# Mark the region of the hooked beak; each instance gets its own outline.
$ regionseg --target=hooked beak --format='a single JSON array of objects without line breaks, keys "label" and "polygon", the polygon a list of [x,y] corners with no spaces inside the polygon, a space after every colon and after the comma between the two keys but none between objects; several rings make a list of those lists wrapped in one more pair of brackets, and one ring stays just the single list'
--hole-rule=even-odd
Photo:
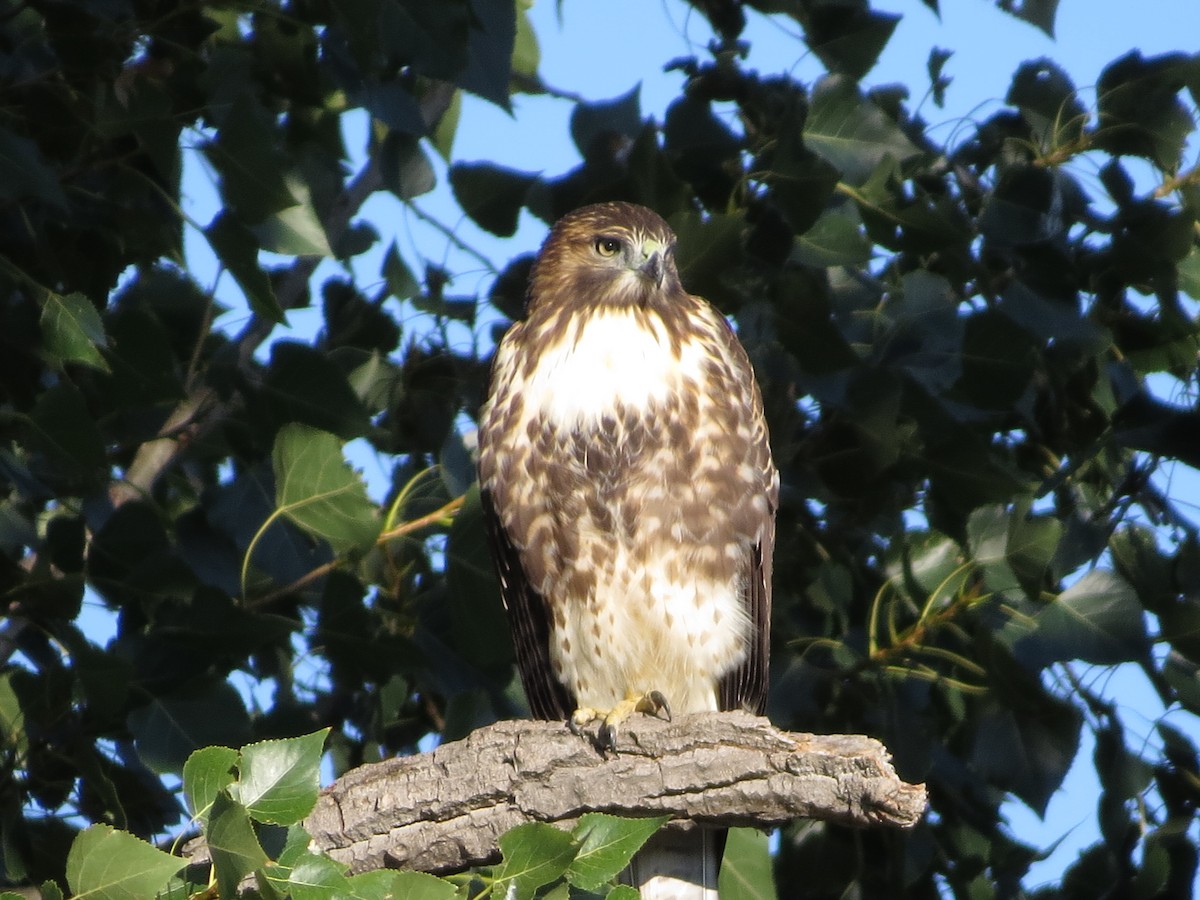
[{"label": "hooked beak", "polygon": [[664,247],[657,241],[647,240],[641,248],[643,260],[637,269],[640,273],[654,282],[657,287],[661,287],[665,274],[666,269]]}]

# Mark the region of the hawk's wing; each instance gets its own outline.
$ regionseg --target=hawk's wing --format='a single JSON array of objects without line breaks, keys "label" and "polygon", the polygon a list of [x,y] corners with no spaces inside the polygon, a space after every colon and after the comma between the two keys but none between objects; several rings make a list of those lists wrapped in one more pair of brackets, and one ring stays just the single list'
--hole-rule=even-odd
[{"label": "hawk's wing", "polygon": [[743,662],[721,678],[718,688],[718,703],[721,710],[745,710],[757,715],[764,715],[768,689],[770,637],[772,558],[774,547],[774,502],[772,502],[772,517],[760,542],[753,550],[746,588],[742,595],[751,621],[750,637],[747,655]]},{"label": "hawk's wing", "polygon": [[541,720],[567,719],[575,709],[575,700],[554,674],[549,655],[550,641],[550,613],[546,601],[530,586],[520,561],[518,552],[505,533],[500,518],[494,508],[490,491],[481,488],[481,500],[485,525],[500,580],[501,596],[508,613],[521,679],[532,714]]}]

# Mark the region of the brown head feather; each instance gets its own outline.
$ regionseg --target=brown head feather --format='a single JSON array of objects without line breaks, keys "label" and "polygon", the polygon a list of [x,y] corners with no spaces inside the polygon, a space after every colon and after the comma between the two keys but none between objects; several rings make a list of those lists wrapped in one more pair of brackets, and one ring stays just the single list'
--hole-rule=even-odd
[{"label": "brown head feather", "polygon": [[[675,234],[659,215],[642,206],[623,202],[608,202],[584,207],[567,214],[556,223],[543,245],[531,274],[527,311],[532,314],[541,304],[568,301],[572,303],[654,306],[668,305],[671,298],[684,294],[674,262]],[[655,281],[648,269],[633,277],[650,259],[642,254],[645,247],[659,253],[660,280]],[[616,247],[610,255],[603,255],[600,246]]]}]

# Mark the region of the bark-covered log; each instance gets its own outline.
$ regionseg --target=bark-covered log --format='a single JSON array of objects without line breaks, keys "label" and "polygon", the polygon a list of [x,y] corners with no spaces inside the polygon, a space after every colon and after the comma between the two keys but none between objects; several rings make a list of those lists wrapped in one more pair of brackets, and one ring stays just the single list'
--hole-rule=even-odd
[{"label": "bark-covered log", "polygon": [[669,813],[676,818],[710,824],[770,827],[801,816],[861,826],[878,825],[910,826],[920,819],[927,803],[923,786],[903,783],[895,773],[883,745],[867,736],[794,734],[776,730],[767,720],[738,712],[684,716],[670,723],[641,715],[625,723],[618,737],[619,755],[602,756],[590,742],[555,722],[505,721],[477,730],[464,739],[417,756],[398,758],[354,769],[325,791],[305,824],[318,845],[356,872],[385,867],[402,867],[443,873],[494,860],[498,837],[513,826],[533,820],[569,824],[589,810],[632,816]]}]

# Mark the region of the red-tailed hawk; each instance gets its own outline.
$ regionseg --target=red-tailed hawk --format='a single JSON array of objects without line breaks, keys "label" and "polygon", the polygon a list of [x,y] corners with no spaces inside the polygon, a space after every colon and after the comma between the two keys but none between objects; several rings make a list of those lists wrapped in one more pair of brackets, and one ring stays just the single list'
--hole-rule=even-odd
[{"label": "red-tailed hawk", "polygon": [[648,209],[627,203],[604,203],[576,210],[555,224],[533,267],[525,319],[509,328],[497,349],[479,430],[479,471],[483,504],[526,695],[535,717],[567,719],[576,728],[598,719],[600,741],[615,748],[618,724],[634,711],[687,713],[742,708],[762,713],[766,696],[774,523],[778,486],[758,389],[747,357],[723,316],[681,286],[673,255],[675,237],[664,220]]}]

